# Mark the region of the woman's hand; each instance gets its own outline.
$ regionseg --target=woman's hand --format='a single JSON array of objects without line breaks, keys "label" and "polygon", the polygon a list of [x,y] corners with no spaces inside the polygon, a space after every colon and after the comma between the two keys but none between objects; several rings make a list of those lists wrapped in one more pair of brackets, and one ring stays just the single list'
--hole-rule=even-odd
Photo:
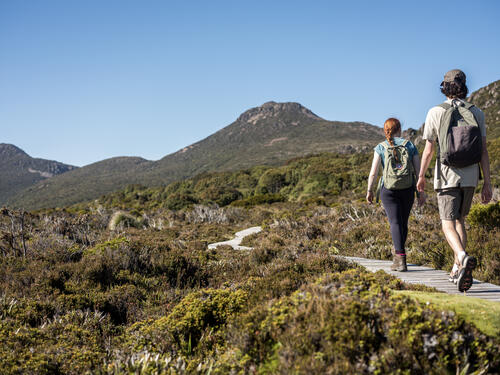
[{"label": "woman's hand", "polygon": [[369,204],[371,204],[373,203],[374,194],[373,191],[370,190],[367,192],[366,199]]},{"label": "woman's hand", "polygon": [[420,207],[424,205],[426,201],[426,196],[424,192],[419,192],[418,201],[418,206]]}]

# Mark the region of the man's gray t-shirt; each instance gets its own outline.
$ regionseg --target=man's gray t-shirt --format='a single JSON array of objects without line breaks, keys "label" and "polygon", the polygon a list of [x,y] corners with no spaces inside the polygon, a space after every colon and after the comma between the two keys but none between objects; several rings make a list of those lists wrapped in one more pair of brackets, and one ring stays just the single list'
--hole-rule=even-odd
[{"label": "man's gray t-shirt", "polygon": [[[440,178],[437,177],[437,162],[436,164],[434,178],[434,189],[436,190],[457,187],[476,187],[479,179],[479,169],[477,164],[462,168],[456,168],[447,166],[440,163]],[[425,122],[423,135],[423,139],[426,140],[437,142],[439,125],[440,125],[441,119],[445,112],[445,109],[439,106],[435,106],[428,111]],[[485,117],[483,112],[478,108],[474,106],[471,110],[479,125],[482,136],[486,137]],[[451,104],[452,100],[448,99],[444,102],[450,104]]]}]

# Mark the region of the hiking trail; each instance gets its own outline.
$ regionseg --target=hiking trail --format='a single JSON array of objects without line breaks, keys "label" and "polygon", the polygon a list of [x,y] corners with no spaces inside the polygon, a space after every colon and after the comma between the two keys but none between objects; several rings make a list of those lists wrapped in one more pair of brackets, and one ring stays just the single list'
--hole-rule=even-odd
[{"label": "hiking trail", "polygon": [[[459,292],[455,284],[451,283],[448,279],[448,272],[414,264],[408,264],[408,272],[400,272],[389,270],[393,261],[384,260],[370,259],[358,257],[337,256],[361,265],[371,272],[375,272],[381,270],[396,277],[407,283],[416,284],[422,284],[450,294],[463,295],[463,293]],[[472,287],[466,293],[467,296],[500,302],[500,286],[474,279]],[[243,246],[239,246],[244,237],[262,231],[262,227],[256,226],[237,232],[232,240],[214,243],[208,245],[208,249],[214,249],[218,246],[223,245],[227,245],[231,246],[236,250],[251,250],[254,248]]]},{"label": "hiking trail", "polygon": [[232,247],[236,250],[251,250],[254,248],[244,246],[240,246],[241,241],[242,243],[243,238],[249,235],[262,231],[262,227],[258,226],[255,226],[235,233],[235,237],[233,239],[226,241],[209,244],[208,247],[210,249],[215,249],[217,246],[228,245]]}]

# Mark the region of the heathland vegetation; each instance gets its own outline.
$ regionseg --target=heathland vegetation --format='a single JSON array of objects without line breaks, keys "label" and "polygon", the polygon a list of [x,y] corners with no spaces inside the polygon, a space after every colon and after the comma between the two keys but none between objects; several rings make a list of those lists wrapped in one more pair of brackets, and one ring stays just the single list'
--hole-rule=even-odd
[{"label": "heathland vegetation", "polygon": [[[423,287],[413,287],[383,273],[372,274],[341,259],[338,254],[389,259],[391,246],[387,223],[381,206],[367,206],[363,200],[368,163],[365,155],[322,154],[292,160],[282,167],[256,167],[236,172],[207,173],[157,189],[134,186],[83,205],[28,213],[3,209],[0,224],[0,364],[6,373],[107,373],[111,374],[256,373],[386,373],[399,369],[400,373],[494,373],[500,365],[500,332],[497,302],[467,304]],[[500,202],[484,206],[475,203],[469,219],[470,252],[480,260],[475,277],[500,285]],[[440,230],[434,199],[424,209],[414,209],[410,227],[408,246],[408,262],[450,269],[453,259]],[[255,247],[252,251],[235,251],[225,246],[209,251],[206,244],[231,238],[235,231],[254,225],[263,225],[263,232],[246,238],[243,245]]]},{"label": "heathland vegetation", "polygon": [[[0,299],[0,365],[3,372],[12,374],[153,373],[177,374],[276,373],[386,373],[399,369],[400,373],[494,373],[500,365],[500,328],[483,313],[494,305],[473,305],[475,313],[439,303],[439,297],[422,298],[422,292],[432,292],[426,288],[410,286],[383,273],[372,274],[336,256],[342,254],[386,258],[390,257],[390,240],[381,207],[368,207],[361,202],[341,203],[326,206],[311,202],[280,202],[248,206],[228,205],[224,207],[195,205],[177,210],[158,208],[117,210],[103,205],[30,213],[3,210],[1,218]],[[410,233],[409,257],[411,262],[450,266],[453,260],[436,225],[437,219],[430,208],[415,212],[412,221],[422,229]],[[482,208],[476,208],[480,220],[471,222],[471,252],[481,260],[477,276],[492,282],[500,283],[498,223],[481,216]],[[255,246],[253,251],[236,251],[226,247],[208,251],[207,243],[230,238],[235,231],[256,224],[263,225],[264,231],[245,240],[246,245]],[[498,216],[499,204],[488,207]]]}]

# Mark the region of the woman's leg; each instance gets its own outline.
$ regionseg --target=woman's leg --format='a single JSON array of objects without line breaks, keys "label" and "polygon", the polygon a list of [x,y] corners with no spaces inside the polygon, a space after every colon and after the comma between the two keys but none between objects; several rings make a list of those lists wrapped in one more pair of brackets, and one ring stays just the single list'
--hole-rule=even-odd
[{"label": "woman's leg", "polygon": [[412,207],[414,203],[415,197],[415,193],[413,188],[406,190],[402,190],[401,193],[400,199],[402,206],[402,220],[403,230],[402,228],[403,236],[403,247],[405,247],[408,231],[408,222]]},{"label": "woman's leg", "polygon": [[401,199],[398,195],[397,191],[388,190],[384,186],[381,191],[381,200],[387,215],[390,226],[391,234],[394,247],[396,254],[405,254],[404,241],[403,220]]}]

